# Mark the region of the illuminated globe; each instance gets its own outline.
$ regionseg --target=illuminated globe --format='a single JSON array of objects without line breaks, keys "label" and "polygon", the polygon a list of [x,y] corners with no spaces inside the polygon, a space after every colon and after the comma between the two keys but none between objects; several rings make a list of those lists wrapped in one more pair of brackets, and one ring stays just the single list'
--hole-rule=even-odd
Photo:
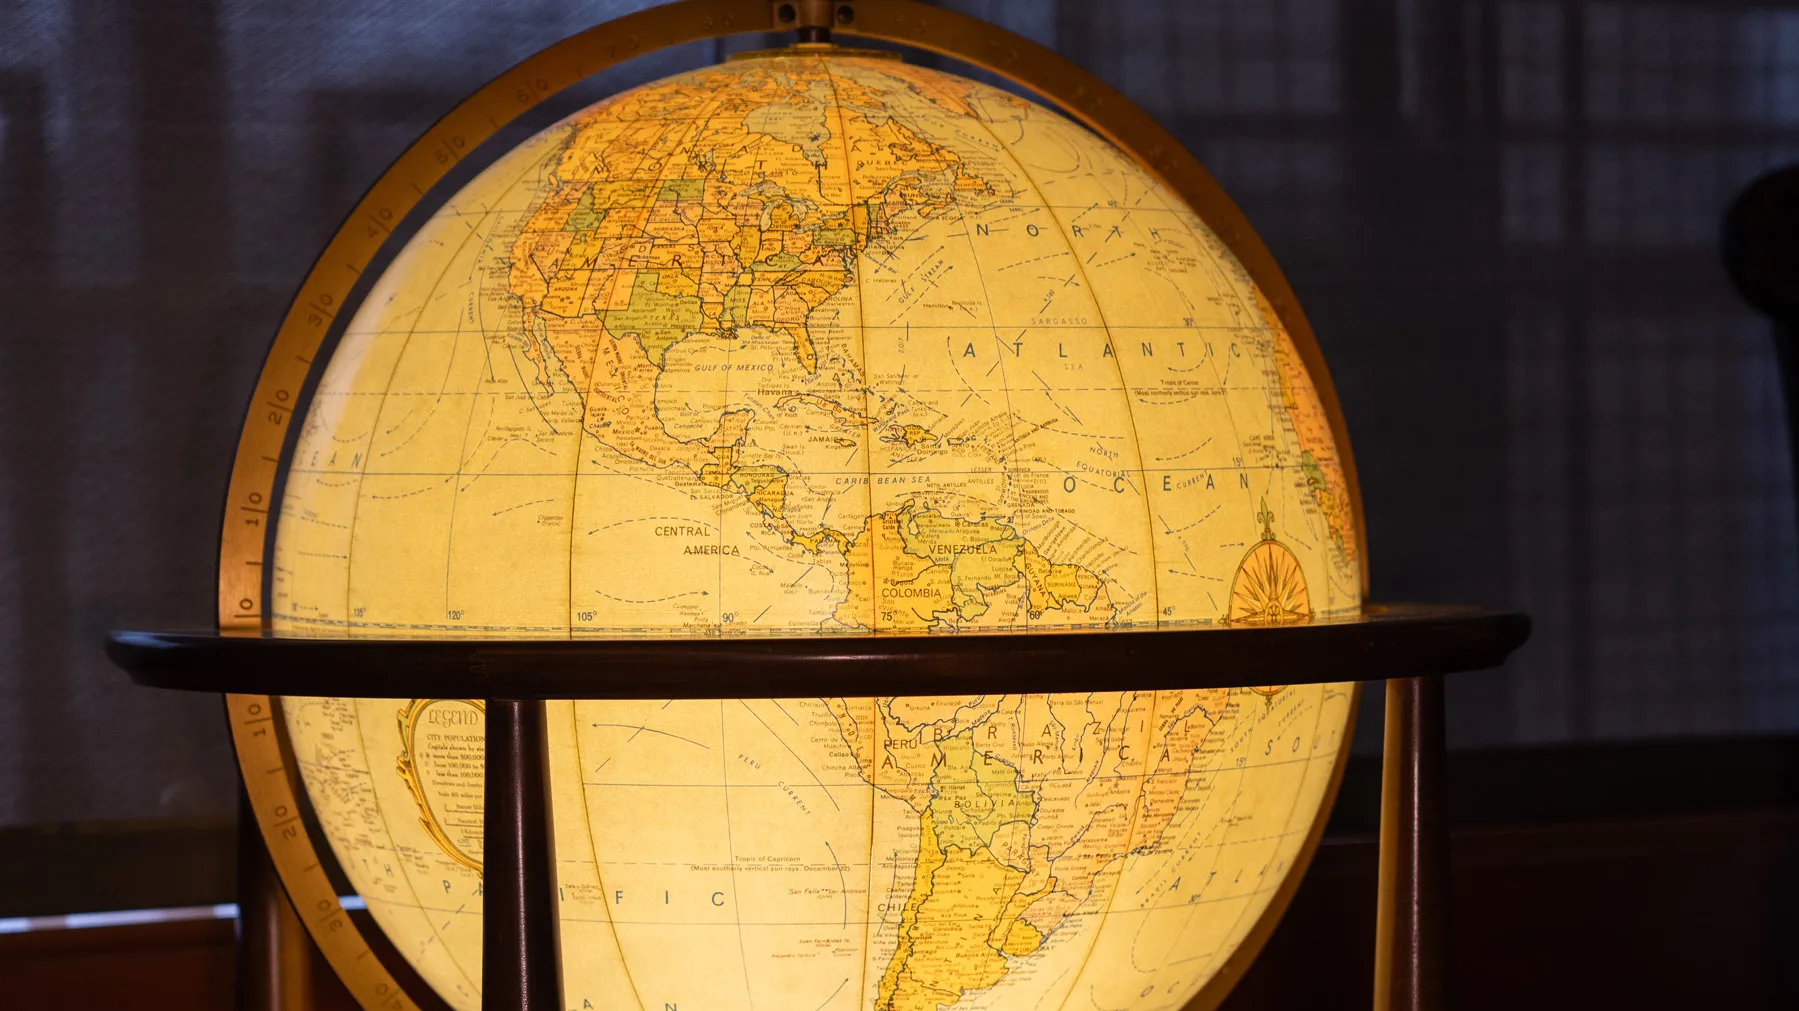
[{"label": "illuminated globe", "polygon": [[[278,636],[419,638],[833,636],[1126,631],[1297,622],[1357,613],[1359,546],[1332,429],[1293,343],[1244,269],[1180,199],[1107,142],[1045,107],[960,77],[868,54],[820,49],[751,57],[654,83],[585,109],[498,158],[428,220],[376,282],[330,357],[290,459],[273,552],[271,623]],[[957,1011],[1170,1009],[1220,996],[1262,936],[1324,813],[1352,713],[1351,685],[1139,692],[1120,668],[1115,691],[1079,695],[553,703],[549,705],[566,1006],[575,1008]],[[483,710],[472,701],[287,698],[283,716],[312,806],[339,864],[392,944],[454,1008],[475,1009],[480,990]]]}]

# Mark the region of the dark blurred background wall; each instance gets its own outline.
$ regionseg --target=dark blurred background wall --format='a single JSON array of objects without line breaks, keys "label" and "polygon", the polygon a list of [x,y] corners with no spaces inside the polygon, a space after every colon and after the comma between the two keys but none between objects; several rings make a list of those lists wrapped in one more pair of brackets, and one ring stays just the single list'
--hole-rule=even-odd
[{"label": "dark blurred background wall", "polygon": [[[1717,263],[1717,221],[1735,192],[1765,169],[1799,161],[1799,0],[949,0],[1060,50],[1125,91],[1196,151],[1244,208],[1286,269],[1319,334],[1347,414],[1362,474],[1376,597],[1508,604],[1533,613],[1537,633],[1504,669],[1455,678],[1451,690],[1456,979],[1463,1007],[1795,1007],[1799,992],[1799,524],[1769,329],[1734,297]],[[99,652],[109,627],[210,625],[222,492],[253,377],[293,290],[354,200],[423,128],[495,73],[570,33],[644,5],[640,0],[0,0],[0,935],[38,914],[231,901],[236,775],[217,701],[133,689]],[[1378,768],[1354,761],[1325,844],[1290,913],[1228,1007],[1366,1007]],[[231,923],[196,920],[113,930],[37,930],[0,940],[0,976],[31,1006],[228,1006]],[[667,51],[600,76],[542,109],[539,123],[617,89],[779,40],[752,38]],[[1378,749],[1378,698],[1364,708],[1357,751]],[[350,1006],[319,963],[321,1009]]]},{"label": "dark blurred background wall", "polygon": [[[1799,731],[1799,554],[1779,387],[1765,325],[1735,298],[1716,263],[1716,222],[1733,193],[1763,169],[1799,159],[1799,3],[1482,0],[1140,0],[1124,3],[969,0],[950,4],[1053,46],[1125,91],[1196,151],[1248,213],[1288,272],[1318,331],[1345,406],[1362,472],[1377,597],[1514,604],[1536,616],[1536,637],[1504,670],[1461,678],[1450,695],[1456,746]],[[221,495],[251,381],[293,289],[354,199],[419,132],[487,78],[562,36],[644,4],[621,2],[128,0],[14,0],[0,7],[0,826],[116,819],[230,817],[235,775],[217,702],[132,689],[98,649],[110,626],[209,626]],[[644,60],[589,86],[593,95],[714,59],[711,45]]]}]

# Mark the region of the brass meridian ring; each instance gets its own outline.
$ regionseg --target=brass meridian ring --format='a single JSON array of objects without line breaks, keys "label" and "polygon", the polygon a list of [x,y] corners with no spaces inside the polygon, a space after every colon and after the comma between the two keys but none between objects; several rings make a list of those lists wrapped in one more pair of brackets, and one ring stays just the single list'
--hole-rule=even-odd
[{"label": "brass meridian ring", "polygon": [[[587,77],[641,55],[681,44],[794,27],[780,20],[781,4],[761,0],[678,0],[584,30],[528,58],[491,81],[432,126],[391,165],[347,217],[302,283],[276,335],[254,390],[230,477],[220,548],[218,623],[221,634],[254,637],[264,632],[264,553],[283,447],[315,356],[348,295],[396,226],[459,161],[496,132],[541,102]],[[1119,147],[1184,199],[1243,264],[1292,338],[1328,419],[1350,499],[1364,598],[1368,575],[1359,485],[1341,410],[1315,337],[1275,260],[1239,210],[1199,162],[1145,112],[1096,77],[1043,46],[979,19],[909,0],[850,0],[854,21],[836,26],[838,32],[900,44],[962,60],[1028,88]],[[283,757],[275,704],[267,695],[227,695],[228,712],[244,784],[265,841],[292,903],[333,970],[368,1011],[416,1011],[418,1005],[375,955],[341,905],[300,818],[302,785]],[[1314,822],[1290,872],[1240,947],[1188,1005],[1188,1011],[1208,1011],[1220,1003],[1266,942],[1304,876],[1323,831],[1323,818]],[[1346,735],[1325,794],[1327,812],[1337,793],[1350,750]],[[1350,702],[1350,727],[1359,701],[1359,686]]]}]

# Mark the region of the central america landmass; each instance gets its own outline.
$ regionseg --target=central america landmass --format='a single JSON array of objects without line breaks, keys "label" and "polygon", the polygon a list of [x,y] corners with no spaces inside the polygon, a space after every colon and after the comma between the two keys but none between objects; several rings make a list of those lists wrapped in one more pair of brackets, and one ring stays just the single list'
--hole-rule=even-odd
[{"label": "central america landmass", "polygon": [[[828,102],[801,99],[773,76],[749,75],[717,93],[683,84],[647,87],[577,121],[541,201],[513,243],[507,285],[534,323],[525,329],[525,353],[546,390],[559,378],[583,394],[583,429],[632,461],[690,472],[704,485],[740,494],[785,542],[809,552],[842,553],[852,577],[831,618],[847,629],[905,632],[983,624],[1017,628],[1052,611],[1080,613],[1086,623],[1108,624],[1116,610],[1104,577],[1083,566],[1053,561],[1000,518],[957,518],[919,501],[867,517],[859,529],[797,530],[789,518],[790,473],[783,465],[741,462],[757,412],[728,402],[704,438],[677,439],[663,423],[656,399],[671,347],[698,334],[726,335],[751,325],[787,335],[795,361],[809,374],[820,366],[808,318],[820,305],[854,282],[858,255],[905,232],[910,223],[954,210],[957,195],[994,197],[994,186],[966,169],[957,154],[908,128],[899,117],[855,113],[886,149],[886,157],[859,160],[854,180],[871,194],[846,208],[825,209],[818,179],[772,169],[749,152],[759,132],[800,144],[809,168],[823,168],[818,135],[793,133],[796,124],[836,103],[842,111],[877,109],[880,98],[810,62],[788,65],[787,76],[834,89]],[[928,450],[938,438],[917,423],[884,422],[818,394],[793,394],[779,403],[802,402],[826,412],[852,447],[877,428],[883,442]]]}]

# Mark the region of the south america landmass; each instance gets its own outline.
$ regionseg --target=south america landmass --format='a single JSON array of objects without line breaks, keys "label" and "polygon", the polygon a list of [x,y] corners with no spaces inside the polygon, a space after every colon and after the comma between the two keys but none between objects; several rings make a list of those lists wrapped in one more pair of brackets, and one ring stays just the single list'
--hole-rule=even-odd
[{"label": "south america landmass", "polygon": [[1119,861],[1157,848],[1172,821],[1206,740],[1232,701],[1232,690],[1216,690],[1057,696],[827,700],[865,781],[909,806],[919,818],[918,849],[909,891],[897,921],[897,942],[875,989],[876,1011],[933,1011],[1000,982],[1017,959],[1032,954],[1105,884]]}]

